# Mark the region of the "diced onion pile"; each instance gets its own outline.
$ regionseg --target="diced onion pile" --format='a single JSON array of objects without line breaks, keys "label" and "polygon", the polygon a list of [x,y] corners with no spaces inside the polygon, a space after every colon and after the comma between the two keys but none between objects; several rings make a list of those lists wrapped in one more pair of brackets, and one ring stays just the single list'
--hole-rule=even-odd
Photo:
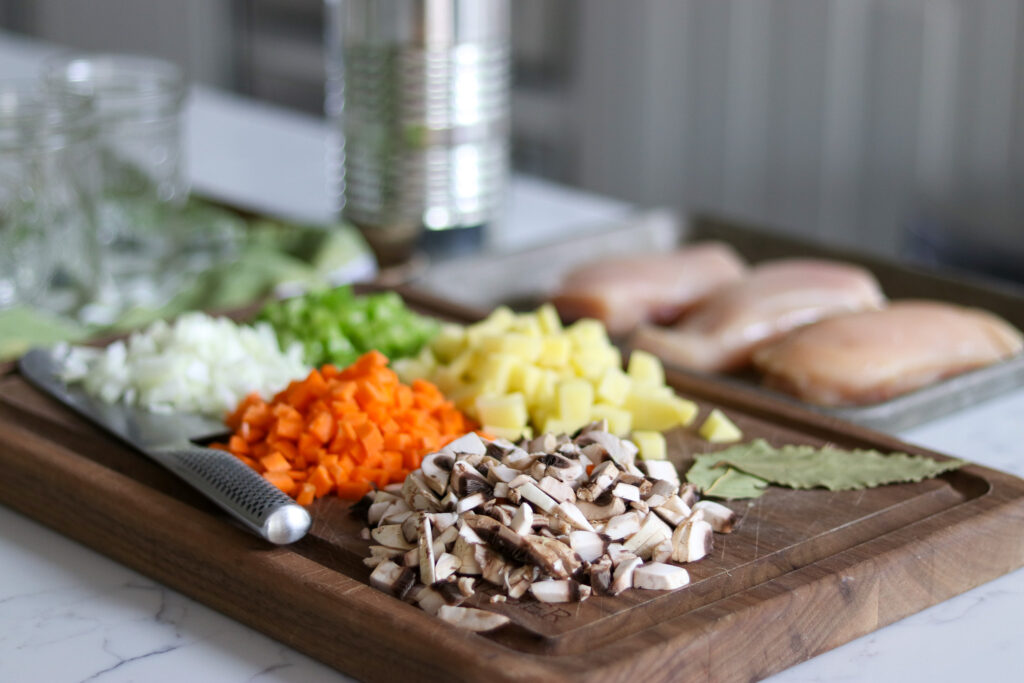
[{"label": "diced onion pile", "polygon": [[102,350],[83,347],[65,347],[57,350],[64,363],[62,379],[69,383],[81,382],[88,392],[110,403],[122,401],[159,413],[186,412],[222,417],[252,391],[268,397],[286,386],[290,380],[303,376],[309,371],[302,359],[302,347],[296,343],[283,352],[271,327],[262,323],[253,326],[239,325],[226,318],[216,318],[200,313],[187,313],[170,324],[160,320],[123,341],[114,342]]}]

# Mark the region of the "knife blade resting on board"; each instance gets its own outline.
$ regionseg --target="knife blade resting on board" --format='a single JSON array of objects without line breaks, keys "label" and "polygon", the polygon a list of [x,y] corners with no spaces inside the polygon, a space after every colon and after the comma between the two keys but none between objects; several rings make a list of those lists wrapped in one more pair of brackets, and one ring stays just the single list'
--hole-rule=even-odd
[{"label": "knife blade resting on board", "polygon": [[18,362],[20,373],[35,386],[145,454],[180,477],[230,514],[249,530],[274,544],[287,544],[302,538],[310,528],[311,518],[307,511],[245,464],[229,453],[196,445],[193,441],[224,433],[225,425],[197,415],[159,414],[122,403],[107,403],[91,396],[83,390],[66,386],[59,376],[59,364],[48,350],[34,349],[25,354]]}]

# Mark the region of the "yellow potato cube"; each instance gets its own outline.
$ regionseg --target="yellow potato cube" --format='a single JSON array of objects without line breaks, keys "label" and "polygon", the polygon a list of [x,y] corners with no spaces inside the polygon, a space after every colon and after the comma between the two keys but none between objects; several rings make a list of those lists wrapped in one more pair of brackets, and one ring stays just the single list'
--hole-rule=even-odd
[{"label": "yellow potato cube", "polygon": [[571,348],[571,343],[568,337],[562,335],[543,337],[541,343],[541,349],[536,361],[538,365],[549,368],[560,368],[566,366],[569,362]]},{"label": "yellow potato cube", "polygon": [[533,403],[543,380],[544,371],[534,365],[522,362],[518,362],[511,369],[508,381],[508,387],[509,391],[517,391],[523,393],[527,400],[528,404]]},{"label": "yellow potato cube", "polygon": [[606,369],[596,384],[596,396],[598,400],[615,406],[621,406],[627,397],[632,385],[630,378],[618,367],[611,367]]},{"label": "yellow potato cube", "polygon": [[530,337],[539,338],[544,336],[544,332],[536,314],[537,313],[528,313],[518,315],[516,320],[512,326],[511,331],[515,333],[523,334]]},{"label": "yellow potato cube", "polygon": [[523,395],[517,392],[512,394],[502,395],[481,395],[476,397],[475,406],[479,421],[483,424],[503,429],[520,429],[526,426],[528,417],[526,405]]},{"label": "yellow potato cube", "polygon": [[546,334],[558,334],[562,332],[563,328],[558,312],[552,304],[546,303],[536,310],[535,314],[542,332]]},{"label": "yellow potato cube", "polygon": [[515,315],[506,305],[497,308],[484,320],[465,327],[466,345],[471,348],[477,348],[484,337],[506,333],[515,321]]},{"label": "yellow potato cube", "polygon": [[558,386],[558,415],[561,419],[581,426],[589,420],[594,397],[593,386],[584,379],[574,379],[561,382]]},{"label": "yellow potato cube", "polygon": [[649,460],[665,460],[667,451],[665,438],[661,432],[640,430],[633,432],[630,438],[639,447],[639,455],[642,459]]},{"label": "yellow potato cube", "polygon": [[448,362],[464,350],[466,341],[465,328],[460,325],[448,323],[443,325],[431,345],[438,359],[444,362]]},{"label": "yellow potato cube", "polygon": [[611,368],[618,369],[621,365],[621,359],[617,349],[613,347],[594,347],[577,349],[572,355],[571,363],[578,376],[587,378],[594,382],[598,382],[607,370]]},{"label": "yellow potato cube", "polygon": [[481,348],[488,353],[504,353],[516,356],[527,362],[534,362],[540,354],[542,343],[540,338],[517,332],[509,332],[502,334],[485,337],[482,341]]},{"label": "yellow potato cube", "polygon": [[632,414],[628,411],[622,408],[604,403],[596,403],[591,410],[591,416],[593,420],[606,420],[608,425],[608,430],[612,433],[621,436],[629,433],[632,427]]},{"label": "yellow potato cube", "polygon": [[493,353],[481,357],[477,362],[474,376],[481,389],[481,393],[490,393],[499,395],[509,392],[510,379],[514,366],[523,364],[521,360],[512,354],[504,353]]},{"label": "yellow potato cube", "polygon": [[640,430],[664,431],[681,425],[686,426],[692,421],[698,410],[696,403],[674,396],[665,396],[659,392],[649,393],[645,392],[642,387],[634,385],[624,404],[624,408],[630,411],[633,417],[633,428]]},{"label": "yellow potato cube", "polygon": [[699,429],[699,434],[708,441],[714,443],[724,443],[735,442],[741,440],[743,435],[740,429],[722,412],[717,408],[712,410]]},{"label": "yellow potato cube", "polygon": [[627,373],[636,383],[659,386],[663,386],[665,382],[665,376],[661,361],[651,353],[641,350],[634,350],[630,355]]},{"label": "yellow potato cube", "polygon": [[573,346],[577,348],[583,348],[609,346],[610,344],[605,327],[600,321],[593,319],[585,318],[577,321],[565,329],[566,333],[572,342]]}]

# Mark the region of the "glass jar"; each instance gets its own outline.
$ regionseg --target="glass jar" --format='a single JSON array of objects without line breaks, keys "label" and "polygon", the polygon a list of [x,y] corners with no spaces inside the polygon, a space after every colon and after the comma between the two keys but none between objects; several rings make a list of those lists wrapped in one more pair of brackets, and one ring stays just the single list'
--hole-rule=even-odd
[{"label": "glass jar", "polygon": [[99,126],[99,149],[102,185],[98,210],[98,238],[104,251],[105,269],[110,281],[101,303],[107,311],[96,315],[113,319],[125,309],[135,306],[155,307],[169,299],[181,287],[184,273],[174,264],[185,244],[187,227],[180,218],[189,193],[189,183],[184,164],[182,112],[188,88],[182,73],[174,64],[156,59],[123,55],[74,55],[52,60],[45,65],[43,79],[50,91],[91,97],[95,104]]},{"label": "glass jar", "polygon": [[97,295],[101,263],[96,231],[95,211],[100,179],[97,146],[97,122],[90,98],[78,95],[49,93],[30,81],[0,82],[0,307],[27,305],[62,314],[78,315]]}]

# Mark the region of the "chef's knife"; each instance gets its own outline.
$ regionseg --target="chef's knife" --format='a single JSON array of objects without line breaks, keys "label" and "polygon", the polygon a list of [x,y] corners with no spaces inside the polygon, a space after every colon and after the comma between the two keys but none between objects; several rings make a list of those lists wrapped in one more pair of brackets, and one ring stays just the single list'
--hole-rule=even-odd
[{"label": "chef's knife", "polygon": [[67,386],[59,377],[60,366],[49,351],[34,348],[19,360],[19,370],[31,383],[158,462],[193,486],[255,533],[275,544],[286,544],[298,540],[308,531],[312,519],[307,511],[237,458],[226,452],[198,446],[191,442],[225,432],[224,424],[195,415],[154,413],[122,403],[110,404],[91,396],[81,389]]}]

